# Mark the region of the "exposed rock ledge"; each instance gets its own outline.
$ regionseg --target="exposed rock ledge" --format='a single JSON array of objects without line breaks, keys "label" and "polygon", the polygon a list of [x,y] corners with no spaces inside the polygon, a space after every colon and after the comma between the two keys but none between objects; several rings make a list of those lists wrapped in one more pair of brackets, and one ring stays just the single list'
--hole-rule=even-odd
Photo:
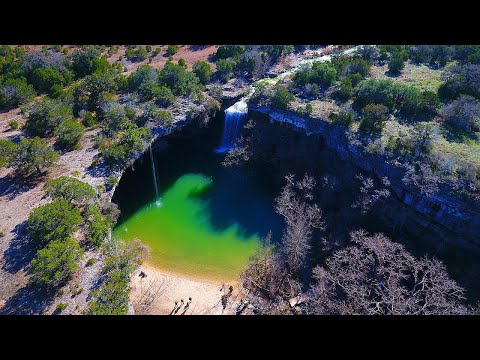
[{"label": "exposed rock ledge", "polygon": [[[388,177],[391,183],[391,188],[394,194],[404,203],[423,215],[411,220],[426,228],[436,224],[455,234],[455,244],[480,252],[480,203],[467,204],[457,197],[445,195],[450,193],[448,185],[443,185],[435,196],[427,196],[405,185],[401,180],[405,172],[403,168],[390,162],[382,155],[366,153],[361,147],[349,141],[348,135],[343,127],[321,119],[313,119],[285,111],[275,111],[267,107],[249,105],[250,110],[269,115],[270,120],[288,124],[294,128],[303,131],[308,135],[315,134],[321,134],[325,140],[325,145],[329,148],[336,151],[342,159],[354,164],[363,170],[373,173],[379,178]],[[452,242],[452,237],[446,235],[446,231],[440,231],[438,235],[443,237],[443,241]]]}]

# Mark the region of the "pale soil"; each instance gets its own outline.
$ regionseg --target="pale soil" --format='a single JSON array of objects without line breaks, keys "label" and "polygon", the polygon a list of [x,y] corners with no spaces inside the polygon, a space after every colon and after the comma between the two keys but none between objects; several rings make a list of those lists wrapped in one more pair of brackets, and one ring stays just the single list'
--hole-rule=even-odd
[{"label": "pale soil", "polygon": [[[141,65],[149,65],[155,68],[161,69],[168,60],[168,56],[166,54],[167,45],[152,45],[152,51],[144,61],[138,62],[133,62],[126,59],[125,56],[126,46],[120,46],[118,51],[109,58],[110,63],[117,62],[120,57],[124,57],[119,61],[127,70],[126,75],[132,72]],[[184,58],[187,64],[189,70],[191,70],[193,64],[197,61],[204,61],[209,62],[214,72],[216,63],[210,62],[209,57],[215,53],[218,47],[217,45],[180,45],[177,53],[172,56],[174,63],[177,63],[180,58]],[[153,57],[153,53],[159,46],[161,49],[160,53]],[[152,61],[149,63],[150,58]]]},{"label": "pale soil", "polygon": [[[148,265],[142,265],[133,273],[131,284],[132,288],[131,295],[131,299],[136,314],[163,315],[169,315],[174,308],[176,300],[179,305],[182,298],[187,303],[189,297],[193,298],[190,306],[185,313],[185,315],[209,315],[234,314],[240,298],[237,283],[225,283],[225,292],[221,290],[223,284],[219,282],[211,282],[192,279],[160,271],[155,268]],[[224,311],[221,302],[221,298],[224,293],[228,293],[228,288],[231,284],[234,288],[233,292],[227,303],[226,309]],[[142,279],[139,275],[142,270],[148,276]],[[185,311],[183,306],[175,315],[180,315]],[[156,291],[148,290],[155,288]]]},{"label": "pale soil", "polygon": [[[11,181],[12,169],[0,169],[0,228],[5,234],[0,240],[0,310],[6,303],[8,299],[27,284],[27,279],[25,267],[34,256],[35,250],[18,231],[24,224],[33,209],[46,203],[43,188],[45,181],[49,178],[76,173],[78,178],[89,183],[95,187],[105,182],[102,176],[89,173],[88,169],[98,151],[94,146],[93,137],[98,130],[88,131],[82,143],[82,149],[71,151],[61,155],[58,165],[50,170],[47,175],[33,184],[21,184]],[[86,268],[83,263],[67,287],[73,282],[80,282],[86,291],[92,285],[97,271],[96,267]],[[7,138],[17,137],[21,134],[21,130],[9,131],[8,120],[13,116],[17,116],[17,109],[1,115],[0,120],[0,138]],[[24,121],[20,115],[17,119],[22,125]],[[12,302],[8,308],[16,307]],[[93,256],[91,254],[86,254],[85,258]],[[20,298],[18,302],[23,302],[25,298]]]}]

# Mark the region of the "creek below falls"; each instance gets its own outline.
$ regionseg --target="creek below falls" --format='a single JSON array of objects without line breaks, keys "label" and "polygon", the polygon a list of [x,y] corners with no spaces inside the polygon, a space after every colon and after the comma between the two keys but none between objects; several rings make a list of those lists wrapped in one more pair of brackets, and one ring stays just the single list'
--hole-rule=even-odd
[{"label": "creek below falls", "polygon": [[[112,199],[120,207],[121,215],[112,237],[127,240],[139,239],[151,248],[151,258],[147,264],[168,272],[208,281],[234,281],[259,245],[261,239],[271,231],[273,244],[280,241],[284,225],[283,220],[274,210],[274,200],[285,183],[284,176],[290,173],[300,178],[305,172],[314,176],[317,182],[316,200],[322,209],[326,227],[323,233],[315,234],[311,256],[312,264],[318,263],[337,246],[348,244],[349,232],[362,228],[371,233],[383,232],[394,241],[404,244],[408,251],[419,257],[426,255],[437,257],[446,264],[449,274],[466,289],[469,302],[480,299],[480,285],[477,280],[479,272],[479,254],[438,241],[434,232],[427,227],[420,228],[408,220],[408,216],[419,216],[391,194],[387,203],[365,214],[351,206],[359,194],[359,181],[354,178],[360,171],[352,164],[342,161],[335,152],[326,148],[320,135],[307,135],[284,124],[269,121],[266,116],[249,112],[247,118],[254,121],[254,157],[243,166],[225,167],[221,164],[225,157],[223,132],[225,112],[220,110],[206,125],[199,120],[194,120],[182,128],[160,138],[129,168],[125,170]],[[395,220],[398,214],[404,214],[405,220],[400,227]],[[325,244],[330,244],[326,252]]]}]

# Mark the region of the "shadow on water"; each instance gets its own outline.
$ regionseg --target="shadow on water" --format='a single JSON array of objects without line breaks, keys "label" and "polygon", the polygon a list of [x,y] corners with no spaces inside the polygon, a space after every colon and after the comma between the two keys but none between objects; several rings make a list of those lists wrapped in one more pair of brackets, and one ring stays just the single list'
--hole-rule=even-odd
[{"label": "shadow on water", "polygon": [[[206,128],[200,128],[194,125],[189,126],[180,132],[171,134],[159,141],[164,144],[153,147],[158,186],[161,194],[168,189],[181,176],[188,173],[200,173],[212,178],[213,182],[212,188],[200,195],[207,203],[210,211],[210,221],[215,230],[224,230],[236,222],[240,225],[246,238],[255,234],[265,236],[271,229],[275,239],[281,235],[282,219],[273,211],[273,200],[279,189],[272,188],[269,179],[269,173],[265,171],[247,172],[240,169],[225,168],[221,164],[225,155],[214,151],[219,145],[222,132],[223,120],[223,111],[210,120],[210,125]],[[150,160],[150,156],[147,152],[124,174],[114,195],[113,200],[120,206],[122,213],[119,225],[139,209],[152,201],[156,197]]]}]

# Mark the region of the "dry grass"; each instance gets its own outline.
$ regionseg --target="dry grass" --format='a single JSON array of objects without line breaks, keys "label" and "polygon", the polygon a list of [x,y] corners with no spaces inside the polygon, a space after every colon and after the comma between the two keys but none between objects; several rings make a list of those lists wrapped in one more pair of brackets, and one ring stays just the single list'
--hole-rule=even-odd
[{"label": "dry grass", "polygon": [[378,66],[372,66],[371,73],[372,78],[379,79],[391,79],[402,83],[415,85],[425,90],[436,91],[441,84],[441,78],[442,70],[434,69],[424,64],[418,65],[411,63],[413,62],[407,61],[400,75],[396,77],[388,76],[388,65]]}]

